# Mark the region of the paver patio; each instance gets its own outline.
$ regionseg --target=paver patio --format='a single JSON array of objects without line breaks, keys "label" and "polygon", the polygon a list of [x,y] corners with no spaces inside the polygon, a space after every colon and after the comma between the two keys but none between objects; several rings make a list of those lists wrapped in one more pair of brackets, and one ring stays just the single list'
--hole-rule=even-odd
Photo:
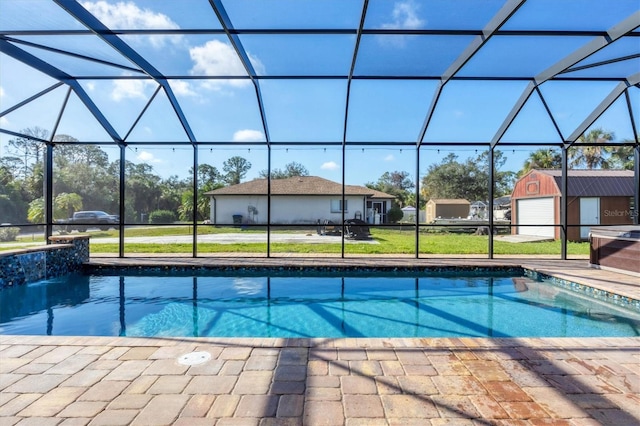
[{"label": "paver patio", "polygon": [[[0,353],[2,369],[0,414],[3,425],[24,424],[152,424],[239,424],[248,425],[293,424],[326,425],[333,424],[442,424],[454,419],[450,424],[598,424],[627,425],[640,424],[639,338],[471,339],[140,339],[96,337],[3,336]],[[78,371],[56,371],[56,364],[45,363],[47,355],[41,355],[40,348],[69,352],[67,361],[93,359]],[[199,350],[219,355],[203,365],[181,366],[167,349],[183,354]],[[237,351],[233,359],[220,358],[229,347]],[[367,360],[351,360],[355,349]],[[290,365],[292,350],[301,364]],[[440,365],[452,364],[457,367],[441,369]],[[127,371],[124,376],[112,372]],[[268,362],[255,362],[264,357]]]},{"label": "paver patio", "polygon": [[[164,425],[442,425],[640,425],[640,338],[428,338],[266,339],[74,337],[0,335],[0,423],[4,425]],[[562,263],[562,274],[577,274],[602,287],[608,282],[634,293],[633,279],[609,272],[584,269],[584,261]],[[198,351],[209,352],[211,360],[189,367],[178,363],[179,356]],[[553,261],[538,265],[551,269]]]}]

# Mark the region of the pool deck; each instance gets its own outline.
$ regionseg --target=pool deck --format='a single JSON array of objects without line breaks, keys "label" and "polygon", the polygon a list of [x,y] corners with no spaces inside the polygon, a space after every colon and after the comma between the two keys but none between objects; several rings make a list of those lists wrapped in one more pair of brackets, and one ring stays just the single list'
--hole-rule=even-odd
[{"label": "pool deck", "polygon": [[[0,425],[43,425],[403,425],[640,425],[640,338],[478,338],[272,339],[68,337],[0,335]],[[589,268],[586,260],[518,259],[312,258],[277,258],[165,258],[143,259],[92,258],[92,262],[116,265],[197,264],[263,266],[312,266],[520,265],[543,273],[640,300],[640,279],[629,275]],[[177,362],[181,356],[194,352],[207,353],[212,359],[190,367]]]}]

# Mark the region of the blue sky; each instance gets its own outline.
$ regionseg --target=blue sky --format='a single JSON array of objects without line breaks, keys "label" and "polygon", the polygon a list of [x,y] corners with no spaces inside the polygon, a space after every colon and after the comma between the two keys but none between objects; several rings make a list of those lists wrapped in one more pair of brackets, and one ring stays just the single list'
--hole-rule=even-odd
[{"label": "blue sky", "polygon": [[[342,178],[341,147],[310,146],[315,142],[376,142],[386,146],[347,147],[346,183],[359,184],[375,181],[386,171],[406,171],[415,176],[415,152],[408,146],[392,146],[396,142],[416,143],[438,83],[433,80],[386,80],[356,79],[351,83],[346,134],[344,129],[347,83],[344,79],[259,80],[271,142],[296,142],[296,146],[273,146],[272,168],[281,168],[293,161],[303,164],[311,174],[338,181]],[[246,73],[225,35],[207,34],[159,36],[122,34],[121,38],[164,75],[184,75],[192,78],[170,80],[170,85],[198,141],[234,143],[218,148],[201,147],[200,162],[208,162],[221,170],[223,161],[237,154],[247,159],[253,166],[247,178],[252,178],[267,167],[266,148],[245,143],[266,140],[254,87],[248,79],[200,80],[195,77],[223,75],[246,77]],[[83,88],[129,145],[127,160],[150,163],[159,174],[185,176],[192,161],[190,143],[162,89],[145,109],[157,88],[156,81],[134,78],[141,74],[24,45],[20,47],[68,73],[87,76],[117,75],[118,80],[80,80]],[[438,142],[489,142],[525,88],[526,81],[453,81],[446,84],[424,139],[419,176],[434,162],[439,162],[451,149],[438,147]],[[239,37],[258,76],[298,75],[343,76],[349,73],[356,35],[265,35],[243,34]],[[362,38],[354,75],[440,75],[470,45],[474,36],[420,36],[368,34]],[[235,27],[244,29],[317,28],[353,29],[358,27],[363,2],[355,0],[289,1],[236,0],[223,2]],[[467,1],[371,0],[366,19],[365,29],[482,29],[505,2],[501,0]],[[459,76],[491,76],[498,68],[501,76],[535,76],[593,39],[589,36],[565,38],[496,36],[458,72]],[[221,28],[207,0],[157,1],[89,1],[79,2],[106,25],[115,29],[160,29]],[[637,10],[637,1],[618,1],[614,9],[594,0],[564,2],[530,1],[505,25],[505,29],[573,29],[606,30]],[[539,87],[564,137],[568,136],[614,88],[617,82],[549,82]],[[84,29],[52,2],[4,2],[0,29]],[[0,58],[0,99],[2,111],[54,84],[54,80],[2,54]],[[508,142],[557,143],[561,140],[539,96],[534,93],[502,139]],[[68,90],[65,85],[0,118],[0,127],[13,132],[36,126],[52,130]],[[136,68],[100,39],[91,35],[44,36],[24,35],[14,38]],[[75,95],[71,94],[58,128],[58,134],[67,134],[81,140],[102,143],[111,140]],[[618,141],[634,137],[623,96],[591,126],[615,132]],[[639,52],[638,37],[625,37],[582,62],[587,64]],[[640,69],[639,59],[597,67],[601,75],[631,75]],[[509,161],[506,168],[516,172],[534,147],[503,148]],[[462,160],[477,154],[474,146],[455,150]],[[0,133],[0,154],[4,154],[10,135]],[[637,87],[628,91],[635,105],[640,105]],[[581,76],[594,72],[589,69],[570,74]],[[151,147],[136,142],[159,142]]]}]

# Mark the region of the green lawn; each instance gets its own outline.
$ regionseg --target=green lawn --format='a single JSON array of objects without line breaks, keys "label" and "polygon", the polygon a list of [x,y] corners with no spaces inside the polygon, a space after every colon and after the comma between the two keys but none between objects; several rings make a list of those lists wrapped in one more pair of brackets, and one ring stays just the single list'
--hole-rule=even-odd
[{"label": "green lawn", "polygon": [[[420,253],[445,255],[488,254],[488,236],[448,233],[422,233],[420,237]],[[349,243],[345,245],[345,253],[364,255],[395,254],[415,254],[415,240],[413,231],[373,228],[370,233],[379,244]],[[561,255],[561,241],[513,243],[494,240],[494,255]],[[340,254],[343,246],[339,243],[315,244],[297,243],[283,244],[271,242],[271,253]],[[266,253],[266,243],[242,243],[232,244],[198,243],[198,254],[213,253]],[[177,253],[191,253],[192,243],[149,244],[135,243],[127,243],[125,249],[127,254],[144,253],[166,254]],[[126,237],[146,236],[191,235],[191,226],[177,227],[133,228],[126,231]],[[199,234],[249,232],[263,233],[265,230],[249,229],[205,227],[199,228]],[[569,255],[589,255],[589,242],[582,243],[568,243],[567,251]],[[118,253],[118,244],[100,244],[91,244],[91,253]],[[91,233],[94,239],[102,237],[117,237],[117,231]],[[282,231],[281,232],[305,232],[302,230]]]}]

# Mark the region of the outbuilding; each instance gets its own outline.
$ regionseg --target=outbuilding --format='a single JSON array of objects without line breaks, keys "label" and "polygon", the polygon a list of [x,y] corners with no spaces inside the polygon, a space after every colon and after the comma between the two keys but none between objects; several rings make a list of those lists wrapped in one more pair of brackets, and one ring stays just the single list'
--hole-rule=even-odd
[{"label": "outbuilding", "polygon": [[450,219],[467,218],[470,213],[470,201],[463,199],[430,199],[426,204],[426,222],[431,223],[438,219]]},{"label": "outbuilding", "polygon": [[[567,226],[567,240],[572,241],[588,240],[590,227],[596,225],[624,225],[633,223],[633,203],[635,188],[633,170],[568,170],[567,181]],[[513,234],[528,235],[560,240],[562,170],[543,170],[533,169],[515,183],[511,199]]]}]

